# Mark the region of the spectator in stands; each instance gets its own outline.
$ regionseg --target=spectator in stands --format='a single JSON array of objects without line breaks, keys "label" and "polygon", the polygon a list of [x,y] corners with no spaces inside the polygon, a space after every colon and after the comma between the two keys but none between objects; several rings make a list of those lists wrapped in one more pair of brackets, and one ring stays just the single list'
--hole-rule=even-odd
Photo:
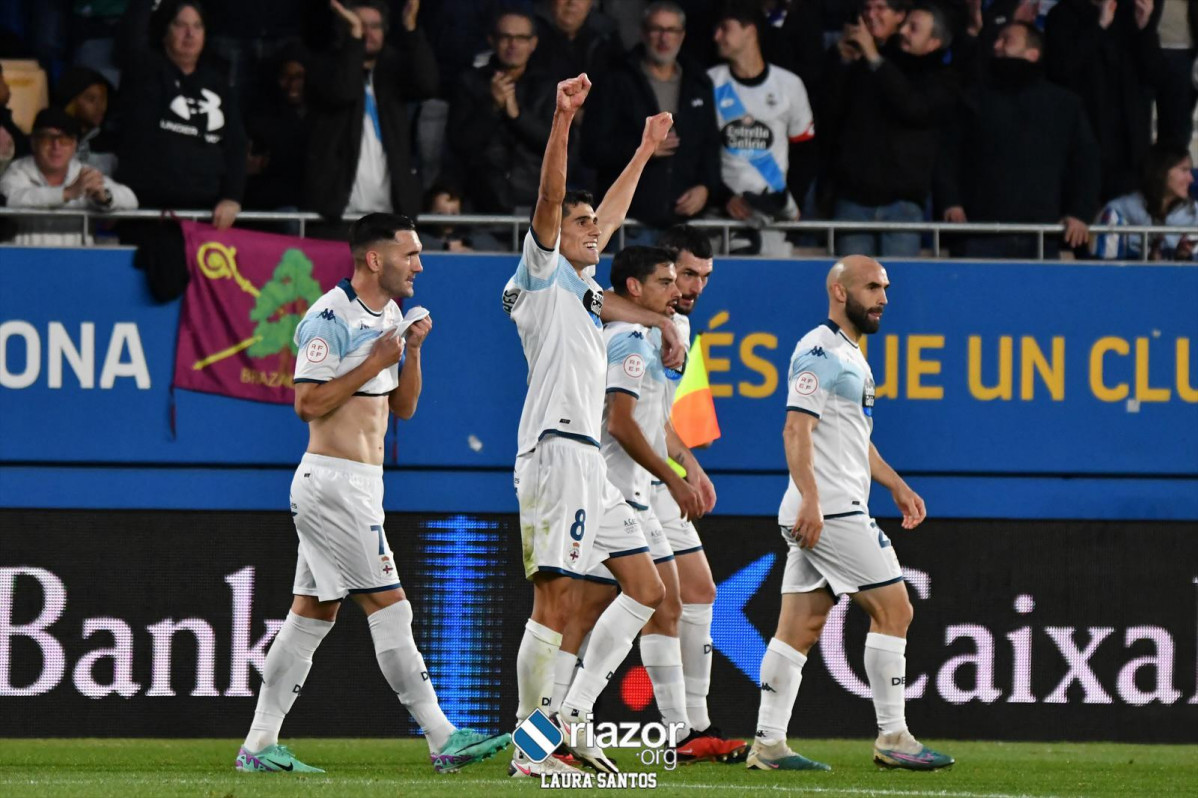
[{"label": "spectator in stands", "polygon": [[117,177],[134,191],[144,207],[185,209],[212,208],[212,224],[220,230],[231,226],[240,210],[245,178],[245,137],[237,104],[224,77],[205,57],[205,24],[201,5],[193,0],[164,0],[152,11],[153,0],[132,0],[125,21],[124,40],[120,50],[125,59],[120,93],[121,125]]},{"label": "spectator in stands", "polygon": [[[1097,145],[1080,99],[1071,92],[1044,79],[1042,64],[1043,35],[1026,21],[1004,25],[997,37],[984,81],[967,92],[961,111],[951,125],[937,167],[936,193],[946,221],[1065,223],[1064,242],[1073,249],[1088,242],[1087,224],[1098,208]],[[960,254],[966,257],[1037,258],[1037,237],[1025,235],[981,235],[965,237]]]},{"label": "spectator in stands", "polygon": [[546,74],[553,83],[576,76],[585,71],[594,85],[600,81],[611,66],[621,59],[623,50],[614,20],[593,8],[593,0],[548,0],[548,14],[538,18],[538,46],[531,65]]},{"label": "spectator in stands", "polygon": [[664,111],[673,114],[674,126],[645,167],[630,206],[629,216],[649,226],[628,230],[625,243],[653,243],[662,229],[696,216],[721,189],[719,165],[720,145],[715,119],[712,82],[701,66],[679,56],[685,33],[685,15],[677,3],[661,0],[649,4],[642,19],[642,41],[593,93],[584,125],[584,159],[597,170],[599,191],[604,194],[624,168],[641,141],[645,118]]},{"label": "spectator in stands", "polygon": [[[898,38],[879,50],[868,26],[849,25],[838,49],[848,69],[832,74],[833,82],[828,88],[829,108],[837,138],[832,170],[835,200],[834,219],[850,221],[915,222],[923,220],[940,143],[941,133],[957,103],[957,77],[943,64],[943,52],[953,40],[945,13],[938,5],[919,5],[907,14]],[[837,253],[914,257],[921,250],[919,233],[852,233],[837,236]]]},{"label": "spectator in stands", "polygon": [[[1156,225],[1198,227],[1198,207],[1188,193],[1193,180],[1192,163],[1187,150],[1170,143],[1156,143],[1148,152],[1144,160],[1139,191],[1116,198],[1107,204],[1098,220],[1101,225]],[[1191,234],[1148,235],[1148,260],[1194,260],[1198,255],[1198,236]],[[1098,258],[1139,260],[1143,257],[1144,238],[1139,234],[1099,234],[1094,241],[1094,253]]]},{"label": "spectator in stands", "polygon": [[[499,252],[505,249],[493,235],[479,228],[461,228],[451,225],[438,224],[434,227],[422,227],[421,240],[426,251],[441,251],[457,253],[482,252]],[[460,193],[448,184],[438,182],[425,194],[424,213],[455,216],[462,214],[462,199]]]},{"label": "spectator in stands", "polygon": [[1198,47],[1198,4],[1193,0],[1155,0],[1161,9],[1158,28],[1163,60],[1163,79],[1156,96],[1157,115],[1157,139],[1185,146],[1191,141],[1193,130],[1193,115],[1198,94],[1191,81],[1191,73]]},{"label": "spectator in stands", "polygon": [[52,96],[52,104],[64,108],[76,121],[79,127],[80,136],[75,157],[83,164],[94,168],[107,176],[115,176],[117,164],[114,137],[104,128],[113,87],[101,73],[88,67],[74,66],[65,71],[56,84]]},{"label": "spectator in stands", "polygon": [[333,51],[315,59],[307,77],[312,123],[306,163],[305,194],[307,205],[327,218],[339,220],[343,215],[393,211],[414,217],[421,210],[421,183],[412,171],[410,124],[405,104],[435,94],[439,82],[433,51],[417,24],[418,0],[407,0],[398,25],[391,26],[388,6],[380,0],[354,0],[345,6],[335,0],[330,0],[345,33]]},{"label": "spectator in stands", "polygon": [[0,65],[0,175],[2,175],[7,167],[14,159],[29,154],[29,143],[27,137],[15,124],[11,111],[8,107],[10,96],[10,89],[4,78],[2,67]]},{"label": "spectator in stands", "polygon": [[308,140],[305,88],[307,56],[301,45],[289,45],[275,57],[269,86],[265,85],[259,93],[261,100],[248,116],[249,151],[247,161],[246,208],[259,210],[298,210],[303,196],[305,162]]},{"label": "spectator in stands", "polygon": [[[75,158],[78,130],[77,122],[62,109],[51,107],[38,113],[33,126],[33,154],[15,160],[0,179],[0,194],[6,196],[8,207],[51,209],[86,209],[100,211],[133,209],[137,207],[137,199],[131,190],[107,177],[94,168],[84,165]],[[16,243],[34,246],[78,246],[90,242],[90,236],[84,237],[79,218],[32,218],[17,220]]]},{"label": "spectator in stands", "polygon": [[1049,78],[1076,92],[1084,102],[1100,148],[1101,187],[1100,202],[1133,190],[1137,186],[1138,165],[1152,142],[1151,94],[1163,77],[1165,68],[1155,27],[1153,0],[1061,0],[1048,14],[1046,26],[1046,67]]},{"label": "spectator in stands", "polygon": [[541,163],[549,135],[557,86],[538,70],[529,70],[529,62],[538,45],[534,17],[524,11],[504,11],[496,18],[489,39],[494,52],[486,65],[463,73],[450,112],[448,134],[458,178],[466,187],[473,208],[480,212],[509,214],[530,209],[535,205],[539,188]]},{"label": "spectator in stands", "polygon": [[730,3],[720,12],[714,39],[721,58],[726,62],[707,70],[714,87],[717,121],[723,137],[720,162],[722,185],[719,203],[730,217],[759,227],[773,220],[794,220],[800,216],[796,198],[804,197],[813,177],[816,163],[814,120],[805,87],[797,75],[766,62],[761,54],[759,34],[765,22],[755,2]]},{"label": "spectator in stands", "polygon": [[882,50],[894,36],[898,35],[904,21],[912,6],[911,0],[865,0],[862,9],[861,19],[868,31],[874,39],[877,49]]}]

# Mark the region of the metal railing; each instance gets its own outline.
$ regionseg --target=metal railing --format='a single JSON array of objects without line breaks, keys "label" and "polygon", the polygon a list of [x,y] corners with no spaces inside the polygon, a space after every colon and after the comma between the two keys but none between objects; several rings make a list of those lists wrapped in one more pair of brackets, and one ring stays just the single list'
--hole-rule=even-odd
[{"label": "metal railing", "polygon": [[[1035,235],[1037,240],[1037,260],[1045,260],[1046,240],[1061,238],[1065,228],[1060,224],[958,223],[923,221],[913,223],[827,220],[780,222],[760,227],[728,219],[694,219],[689,222],[693,227],[720,231],[724,253],[730,252],[734,231],[774,230],[785,232],[799,232],[826,236],[826,252],[835,255],[835,241],[838,234],[867,232],[874,233],[897,232],[931,234],[933,258],[943,257],[942,237],[946,235]],[[212,210],[144,210],[109,212],[80,209],[54,210],[0,207],[0,218],[74,218],[79,220],[81,236],[86,242],[95,221],[148,220],[172,216],[179,219],[211,220]],[[416,220],[421,228],[436,226],[510,228],[513,252],[521,249],[521,233],[529,228],[530,221],[526,216],[470,214],[458,215],[423,214]],[[1178,234],[1198,237],[1198,227],[1121,225],[1093,225],[1088,228],[1091,234],[1138,235],[1141,242],[1139,261],[1147,261],[1149,256],[1148,235]],[[237,215],[237,222],[296,223],[299,237],[306,237],[309,224],[329,223],[328,219],[312,212],[244,211]],[[617,234],[617,246],[624,246],[625,227],[642,227],[641,223],[629,218]],[[342,216],[344,222],[354,221],[359,215]]]}]

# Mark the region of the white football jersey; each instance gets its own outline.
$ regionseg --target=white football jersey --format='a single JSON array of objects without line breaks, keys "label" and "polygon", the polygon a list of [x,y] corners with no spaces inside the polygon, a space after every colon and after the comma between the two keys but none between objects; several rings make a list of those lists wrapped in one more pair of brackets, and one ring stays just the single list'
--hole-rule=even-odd
[{"label": "white football jersey", "polygon": [[503,292],[503,307],[517,327],[528,365],[528,388],[519,424],[518,455],[531,451],[545,434],[555,434],[599,446],[603,403],[606,357],[600,317],[603,301],[603,289],[592,279],[593,267],[580,276],[559,251],[560,236],[551,249],[544,249],[530,230],[526,235],[521,260]]},{"label": "white football jersey", "polygon": [[[791,358],[788,376],[787,411],[808,413],[819,419],[813,431],[814,469],[820,504],[825,519],[867,513],[871,478],[869,453],[875,385],[871,370],[858,346],[849,340],[834,322],[829,319],[800,339]],[[778,523],[789,528],[797,519],[801,496],[791,478],[779,510]]]},{"label": "white football jersey", "polygon": [[632,416],[648,442],[655,444],[655,435],[660,435],[664,446],[664,426],[667,409],[667,376],[661,360],[660,332],[627,322],[613,322],[604,327],[607,350],[607,370],[606,393],[608,397],[604,404],[601,449],[607,465],[608,478],[630,504],[638,510],[647,510],[650,505],[650,483],[653,476],[632,458],[622,446],[606,429],[612,393],[626,393],[637,399]]},{"label": "white football jersey", "polygon": [[[664,458],[669,456],[666,443],[664,421],[670,418],[675,396],[685,370],[685,363],[682,371],[675,371],[671,369],[663,369],[666,377],[665,386],[663,423],[659,425],[650,433],[646,431],[647,436],[652,444],[655,451]],[[689,363],[690,331],[690,322],[688,317],[680,313],[676,313],[671,317],[687,352],[687,358]],[[660,338],[660,332],[656,329],[652,331]]]},{"label": "white football jersey", "polygon": [[734,77],[726,63],[707,70],[714,87],[718,121],[722,136],[721,175],[724,184],[737,193],[779,192],[786,190],[789,143],[810,140],[815,134],[813,115],[803,82],[796,74],[767,63],[765,74],[759,79],[746,84]]},{"label": "white football jersey", "polygon": [[[402,319],[402,312],[394,300],[389,300],[380,313],[365,305],[357,295],[349,279],[345,278],[313,304],[297,327],[294,337],[298,352],[294,376],[294,383],[322,383],[346,373],[361,364],[369,354],[376,340],[384,330],[395,328]],[[403,359],[400,363],[384,369],[361,387],[354,396],[385,396],[396,388]]]}]

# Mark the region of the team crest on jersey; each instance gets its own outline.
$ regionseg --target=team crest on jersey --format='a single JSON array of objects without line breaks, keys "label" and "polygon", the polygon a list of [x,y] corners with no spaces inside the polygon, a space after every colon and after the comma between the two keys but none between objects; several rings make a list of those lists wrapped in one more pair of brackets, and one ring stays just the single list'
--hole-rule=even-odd
[{"label": "team crest on jersey", "polygon": [[645,361],[639,354],[633,353],[625,357],[623,364],[623,368],[626,374],[634,379],[642,377],[645,372]]},{"label": "team crest on jersey", "polygon": [[604,301],[604,297],[602,292],[596,292],[588,289],[582,297],[583,304],[587,311],[597,318],[600,317]]},{"label": "team crest on jersey", "polygon": [[327,356],[329,351],[329,347],[326,341],[321,338],[317,337],[311,340],[307,345],[305,349],[305,356],[308,361],[312,363],[321,363]]},{"label": "team crest on jersey", "polygon": [[805,371],[798,374],[794,379],[793,386],[796,393],[802,396],[808,396],[814,393],[819,387],[819,381],[817,376],[813,372]]},{"label": "team crest on jersey", "polygon": [[872,378],[868,378],[865,382],[863,396],[863,414],[871,418],[876,396],[875,384]]}]

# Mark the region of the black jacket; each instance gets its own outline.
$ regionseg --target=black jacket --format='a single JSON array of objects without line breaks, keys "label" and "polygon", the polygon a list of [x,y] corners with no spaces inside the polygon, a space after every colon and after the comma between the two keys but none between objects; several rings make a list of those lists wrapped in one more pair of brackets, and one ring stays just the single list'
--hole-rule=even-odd
[{"label": "black jacket", "polygon": [[882,64],[873,70],[862,58],[843,70],[832,70],[825,92],[831,135],[835,136],[833,170],[836,197],[869,206],[880,206],[903,200],[923,204],[930,190],[942,131],[957,103],[957,75],[944,65],[942,51],[921,57],[909,56],[890,44],[884,48]]},{"label": "black jacket", "polygon": [[[306,89],[309,101],[310,128],[305,177],[305,205],[330,219],[339,219],[349,200],[357,170],[365,108],[364,40],[346,36],[337,49],[315,58],[307,73]],[[379,116],[379,123],[390,176],[393,210],[414,217],[421,211],[421,185],[411,166],[410,122],[404,105],[409,101],[429,97],[437,91],[438,75],[434,55],[421,29],[409,33],[401,26],[391,32],[396,45],[385,44],[377,59],[372,80]]]},{"label": "black jacket", "polygon": [[1080,99],[1071,92],[1047,81],[1038,65],[1015,59],[995,59],[991,64],[993,74],[966,94],[961,108],[947,134],[936,174],[936,203],[943,208],[963,206],[970,221],[993,222],[1054,223],[1067,215],[1089,222],[1098,211],[1098,149]]},{"label": "black jacket", "polygon": [[207,209],[224,199],[241,202],[245,180],[246,141],[236,97],[222,71],[204,56],[193,73],[185,76],[148,37],[150,5],[140,1],[131,4],[126,16],[122,47],[124,62],[119,100],[121,131],[116,179],[132,188],[143,208]]},{"label": "black jacket", "polygon": [[[1121,3],[1109,28],[1104,30],[1098,25],[1098,9],[1088,0],[1062,0],[1049,13],[1046,24],[1045,60],[1049,78],[1075,92],[1081,97],[1097,138],[1101,154],[1102,184],[1100,198],[1103,202],[1137,188],[1139,162],[1152,143],[1151,111],[1153,91],[1164,77],[1166,71],[1154,20],[1142,31],[1136,27],[1131,3]],[[1159,15],[1164,3],[1158,3],[1153,15]]]},{"label": "black jacket", "polygon": [[498,67],[493,57],[489,65],[463,72],[449,114],[447,133],[460,183],[474,210],[495,213],[512,213],[517,206],[533,207],[537,200],[542,162],[550,131],[555,103],[556,85],[536,69],[525,71],[515,86],[516,101],[521,113],[514,119],[495,107],[490,88],[491,80]]},{"label": "black jacket", "polygon": [[[677,111],[674,116],[674,128],[681,142],[672,156],[651,158],[645,167],[629,210],[630,217],[655,227],[664,227],[685,220],[674,213],[674,203],[687,190],[698,185],[706,186],[713,200],[720,189],[720,143],[714,105],[712,83],[703,69],[688,60],[679,60],[682,72]],[[594,95],[588,101],[583,123],[583,159],[598,172],[598,188],[603,192],[616,180],[641,142],[646,118],[660,112],[656,97],[642,68],[644,48],[639,44],[614,71],[594,87]]]},{"label": "black jacket", "polygon": [[623,51],[614,20],[593,9],[573,40],[569,39],[544,16],[537,16],[538,45],[531,58],[530,66],[544,73],[555,83],[586,71],[593,84],[597,84],[604,74],[622,58]]}]

